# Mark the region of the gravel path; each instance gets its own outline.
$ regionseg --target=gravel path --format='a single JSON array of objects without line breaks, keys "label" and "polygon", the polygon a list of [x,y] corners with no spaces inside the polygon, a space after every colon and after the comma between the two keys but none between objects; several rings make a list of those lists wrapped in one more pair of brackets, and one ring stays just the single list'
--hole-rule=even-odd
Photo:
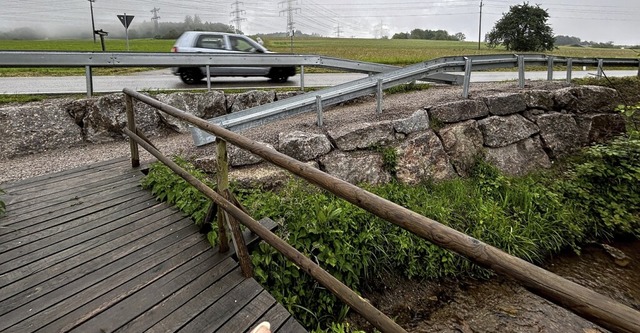
[{"label": "gravel path", "polygon": [[[243,132],[244,135],[256,140],[276,144],[278,133],[296,130],[320,133],[333,129],[351,126],[363,122],[369,122],[406,117],[421,108],[439,103],[461,99],[461,87],[436,86],[430,89],[408,93],[387,95],[384,99],[384,112],[380,115],[375,114],[376,104],[374,97],[364,98],[328,109],[324,114],[324,126],[320,128],[315,125],[316,117],[315,113],[304,114]],[[69,169],[115,158],[129,156],[129,144],[125,141],[102,144],[87,144],[75,147],[49,151],[36,154],[0,160],[0,184]],[[178,155],[189,157],[215,155],[212,145],[199,148],[194,147],[190,133],[163,137],[152,137],[152,142],[164,153],[169,156]],[[516,84],[512,82],[498,83],[474,84],[471,90],[471,97],[485,96],[508,91],[518,91]],[[564,84],[542,81],[528,82],[530,88],[541,89],[558,88]],[[153,157],[141,150],[141,161],[152,161]]]}]

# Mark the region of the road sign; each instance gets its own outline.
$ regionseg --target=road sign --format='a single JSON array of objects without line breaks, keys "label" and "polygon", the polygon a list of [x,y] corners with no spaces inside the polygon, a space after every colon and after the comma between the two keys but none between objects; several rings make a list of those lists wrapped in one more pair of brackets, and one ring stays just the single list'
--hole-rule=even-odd
[{"label": "road sign", "polygon": [[118,18],[126,29],[129,27],[134,17],[133,15],[126,15],[126,13],[123,15],[117,15]]}]

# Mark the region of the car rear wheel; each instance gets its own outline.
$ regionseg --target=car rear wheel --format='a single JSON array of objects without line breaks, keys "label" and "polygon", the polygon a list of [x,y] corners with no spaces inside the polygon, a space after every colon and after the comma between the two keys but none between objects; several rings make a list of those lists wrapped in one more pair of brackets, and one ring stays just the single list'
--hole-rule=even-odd
[{"label": "car rear wheel", "polygon": [[182,69],[180,72],[180,77],[182,81],[186,84],[192,85],[193,84],[199,83],[203,78],[204,77],[199,69],[195,68],[188,68],[186,69]]}]

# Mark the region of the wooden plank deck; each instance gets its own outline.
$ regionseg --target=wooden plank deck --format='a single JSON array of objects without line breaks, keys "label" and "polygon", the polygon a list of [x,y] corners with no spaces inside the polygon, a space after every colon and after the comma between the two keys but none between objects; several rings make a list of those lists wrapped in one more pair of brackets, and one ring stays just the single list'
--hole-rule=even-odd
[{"label": "wooden plank deck", "polygon": [[246,332],[263,320],[270,320],[273,332],[305,332],[302,326],[253,279],[243,279],[232,252],[221,254],[212,248],[190,220],[171,206],[155,201],[151,194],[140,187],[141,171],[131,168],[128,159],[117,159],[58,173],[0,185],[7,193],[1,197],[7,205],[7,214],[0,218],[0,332]]}]

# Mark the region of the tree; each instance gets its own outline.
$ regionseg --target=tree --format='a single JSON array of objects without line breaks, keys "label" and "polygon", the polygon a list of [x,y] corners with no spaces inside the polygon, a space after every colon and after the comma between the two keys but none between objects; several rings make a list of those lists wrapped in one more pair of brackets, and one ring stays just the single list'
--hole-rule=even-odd
[{"label": "tree", "polygon": [[507,50],[520,51],[540,51],[553,50],[554,46],[554,41],[553,30],[547,23],[549,16],[548,12],[540,7],[539,5],[531,6],[526,2],[521,5],[510,6],[510,10],[499,20],[489,34],[488,43],[490,47],[495,47],[500,44],[503,44]]}]

